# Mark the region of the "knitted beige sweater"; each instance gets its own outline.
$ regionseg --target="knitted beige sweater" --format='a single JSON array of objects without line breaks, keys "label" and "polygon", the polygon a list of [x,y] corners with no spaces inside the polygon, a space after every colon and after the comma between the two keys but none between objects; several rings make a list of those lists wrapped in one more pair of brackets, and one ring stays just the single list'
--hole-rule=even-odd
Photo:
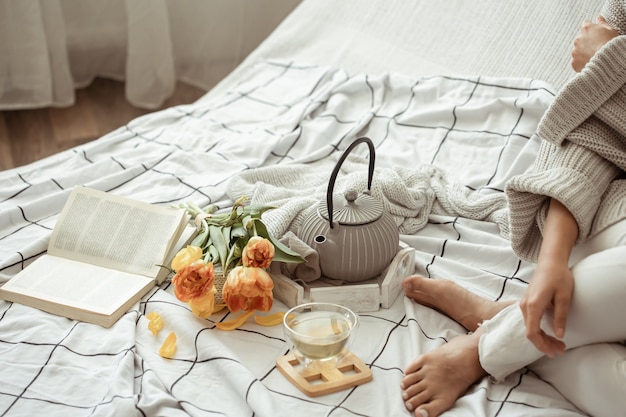
[{"label": "knitted beige sweater", "polygon": [[623,179],[626,168],[626,35],[626,1],[611,0],[604,6],[603,15],[611,25],[620,31],[621,35],[608,42],[591,60],[584,69],[561,90],[542,119],[536,134],[543,140],[536,160],[531,170],[525,174],[514,178],[507,184],[506,191],[509,208],[510,237],[513,248],[520,257],[532,261],[537,261],[550,198],[555,198],[565,205],[575,217],[579,227],[578,243],[584,241],[610,226],[626,218],[626,179]]}]

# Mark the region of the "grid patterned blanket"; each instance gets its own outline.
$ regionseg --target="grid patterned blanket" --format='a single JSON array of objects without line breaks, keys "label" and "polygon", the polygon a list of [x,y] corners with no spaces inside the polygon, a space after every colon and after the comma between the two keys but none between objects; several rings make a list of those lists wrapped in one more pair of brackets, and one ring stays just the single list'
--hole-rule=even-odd
[{"label": "grid patterned blanket", "polygon": [[[533,268],[515,257],[493,219],[459,215],[461,209],[432,210],[451,189],[461,193],[466,201],[501,201],[505,181],[528,168],[539,146],[532,135],[540,117],[555,95],[548,85],[536,80],[481,77],[414,77],[392,73],[377,76],[349,75],[340,69],[273,61],[251,67],[234,89],[186,105],[143,116],[93,142],[24,167],[0,173],[0,281],[5,281],[45,251],[52,227],[73,185],[80,184],[164,206],[190,201],[202,206],[213,202],[224,209],[232,205],[232,179],[258,178],[260,170],[280,167],[288,172],[296,167],[325,170],[356,136],[369,136],[376,145],[377,170],[401,171],[407,178],[425,171],[440,173],[441,182],[423,182],[415,196],[430,197],[431,210],[415,210],[415,218],[424,212],[424,222],[400,237],[416,249],[417,272],[433,278],[447,277],[493,300],[520,297]],[[295,416],[407,416],[398,388],[404,369],[416,356],[463,332],[462,327],[436,312],[400,296],[390,308],[363,314],[352,351],[372,369],[373,381],[355,388],[311,399],[293,387],[276,368],[275,360],[290,349],[280,327],[261,327],[251,321],[233,332],[219,331],[214,323],[232,318],[228,313],[218,313],[206,320],[195,318],[187,306],[176,300],[168,282],[150,292],[110,329],[68,320],[17,304],[0,301],[1,416],[42,415]],[[473,387],[446,416],[575,416],[581,413],[549,385],[525,369],[496,385],[485,379]],[[166,323],[161,335],[174,331],[179,339],[173,359],[163,359],[157,352],[165,336],[154,336],[147,328],[146,313],[158,311]],[[316,172],[310,186],[324,189],[329,172]],[[268,183],[256,183],[251,191],[258,194]],[[287,176],[284,199],[289,202],[290,182]],[[284,311],[286,307],[277,301],[272,311]],[[365,158],[367,149],[357,150],[357,157]],[[405,202],[389,200],[389,204],[405,207]]]}]

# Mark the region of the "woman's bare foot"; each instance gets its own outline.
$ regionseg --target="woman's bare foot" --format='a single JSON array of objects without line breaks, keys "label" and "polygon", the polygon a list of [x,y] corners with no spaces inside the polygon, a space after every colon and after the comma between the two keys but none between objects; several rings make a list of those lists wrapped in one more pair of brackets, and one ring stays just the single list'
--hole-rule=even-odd
[{"label": "woman's bare foot", "polygon": [[478,356],[478,341],[483,331],[480,329],[473,334],[457,336],[445,344],[432,351],[420,356],[410,364],[401,383],[402,396],[409,411],[413,411],[415,416],[422,417],[435,417],[447,410],[465,393],[470,386],[486,375],[480,364]]},{"label": "woman's bare foot", "polygon": [[439,311],[451,318],[471,331],[475,331],[480,323],[493,317],[500,311],[513,302],[509,301],[495,302],[479,296],[451,281],[446,279],[430,279],[414,275],[405,278],[402,284],[405,294],[410,298],[421,304]]}]

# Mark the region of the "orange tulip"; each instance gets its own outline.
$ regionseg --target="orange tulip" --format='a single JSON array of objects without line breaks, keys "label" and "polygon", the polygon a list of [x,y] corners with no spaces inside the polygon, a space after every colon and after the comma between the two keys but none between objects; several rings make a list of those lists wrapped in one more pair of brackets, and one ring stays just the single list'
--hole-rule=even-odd
[{"label": "orange tulip", "polygon": [[250,310],[269,311],[273,303],[273,282],[270,276],[264,269],[255,267],[244,267],[240,266],[231,270],[223,287],[222,295],[230,311],[235,312],[242,310],[248,311]]},{"label": "orange tulip", "polygon": [[197,260],[189,265],[182,267],[172,279],[172,283],[175,287],[174,292],[176,296],[179,300],[187,302],[198,297],[203,297],[209,292],[214,293],[214,270],[213,265],[210,261],[207,265],[203,260]]},{"label": "orange tulip", "polygon": [[242,253],[242,261],[243,265],[248,267],[269,268],[275,253],[275,249],[273,244],[269,240],[259,236],[253,236],[248,241]]}]

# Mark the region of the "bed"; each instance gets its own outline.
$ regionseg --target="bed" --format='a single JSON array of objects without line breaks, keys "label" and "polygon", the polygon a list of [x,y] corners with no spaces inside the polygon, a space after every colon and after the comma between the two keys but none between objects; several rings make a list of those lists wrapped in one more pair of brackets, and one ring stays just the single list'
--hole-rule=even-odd
[{"label": "bed", "polygon": [[[47,242],[61,208],[74,185],[84,185],[156,204],[173,205],[191,201],[202,206],[212,203],[227,209],[241,192],[267,202],[297,202],[303,211],[323,195],[326,179],[342,151],[359,136],[371,137],[377,151],[374,183],[397,174],[412,198],[398,199],[382,195],[400,227],[402,243],[414,248],[415,273],[434,278],[447,277],[493,301],[520,297],[532,274],[533,266],[517,258],[501,234],[504,185],[509,178],[528,169],[539,146],[532,136],[540,117],[564,83],[575,73],[569,68],[570,45],[583,19],[597,16],[603,1],[486,0],[433,2],[425,0],[306,0],[235,70],[198,101],[142,116],[97,140],[22,167],[0,172],[0,281],[4,282],[46,251]],[[408,416],[398,389],[405,367],[419,354],[433,349],[466,330],[445,316],[399,295],[389,306],[360,314],[360,326],[351,349],[372,371],[373,381],[314,399],[302,393],[279,372],[275,361],[290,350],[280,326],[262,327],[251,321],[235,331],[219,331],[214,324],[232,318],[226,311],[204,320],[194,317],[187,306],[176,299],[168,282],[148,293],[110,329],[57,317],[22,305],[0,301],[0,416],[164,415],[169,416]],[[580,416],[586,414],[530,370],[524,368],[497,385],[486,378],[471,387],[444,416]],[[146,314],[157,310],[178,339],[175,357],[166,360],[157,354],[161,341],[148,330]],[[267,167],[286,175],[305,166],[310,189],[273,183]],[[275,233],[285,233],[297,225],[299,210],[278,211],[266,220]],[[355,148],[349,179],[365,166],[367,149]],[[287,306],[277,299],[271,311],[285,311]]]}]

